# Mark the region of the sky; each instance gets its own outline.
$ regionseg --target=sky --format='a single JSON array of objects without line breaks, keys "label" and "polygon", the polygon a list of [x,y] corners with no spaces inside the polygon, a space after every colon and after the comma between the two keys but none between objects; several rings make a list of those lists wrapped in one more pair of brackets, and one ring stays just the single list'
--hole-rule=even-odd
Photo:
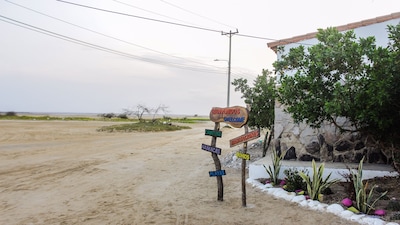
[{"label": "sky", "polygon": [[[168,107],[168,115],[208,115],[212,107],[227,107],[229,43],[231,39],[231,81],[238,78],[246,78],[250,85],[263,69],[273,70],[272,64],[276,59],[276,54],[266,46],[268,42],[313,32],[320,28],[337,26],[399,12],[400,0],[338,0],[334,1],[312,0],[250,0],[246,1],[232,0],[204,0],[200,1],[164,0],[0,0],[0,112],[99,113],[121,113],[126,109],[133,110],[140,104],[152,108],[162,105]],[[234,86],[230,85],[229,106],[245,106],[240,92],[235,92]]]}]

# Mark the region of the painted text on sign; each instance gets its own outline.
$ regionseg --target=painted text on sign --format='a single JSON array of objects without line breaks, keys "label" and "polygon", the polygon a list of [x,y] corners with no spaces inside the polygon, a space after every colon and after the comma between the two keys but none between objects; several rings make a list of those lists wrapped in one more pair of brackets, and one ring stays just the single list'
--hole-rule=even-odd
[{"label": "painted text on sign", "polygon": [[238,158],[245,159],[246,160],[250,160],[250,155],[246,153],[237,152],[236,155]]},{"label": "painted text on sign", "polygon": [[222,137],[222,131],[214,130],[206,129],[205,131],[205,135],[216,137]]},{"label": "painted text on sign", "polygon": [[202,144],[202,150],[203,150],[214,153],[220,155],[221,155],[221,150],[222,149],[218,148],[204,144]]},{"label": "painted text on sign", "polygon": [[239,128],[246,124],[248,120],[248,111],[246,108],[238,106],[234,106],[234,107],[221,108],[217,107],[213,107],[211,111],[210,112],[210,120],[214,122],[223,122],[227,123],[236,128]]},{"label": "painted text on sign", "polygon": [[209,176],[212,177],[217,176],[221,176],[226,175],[226,174],[225,170],[218,170],[216,171],[209,171]]},{"label": "painted text on sign", "polygon": [[256,139],[256,138],[260,137],[260,130],[258,129],[253,131],[240,136],[230,140],[230,147],[232,147],[245,142]]}]

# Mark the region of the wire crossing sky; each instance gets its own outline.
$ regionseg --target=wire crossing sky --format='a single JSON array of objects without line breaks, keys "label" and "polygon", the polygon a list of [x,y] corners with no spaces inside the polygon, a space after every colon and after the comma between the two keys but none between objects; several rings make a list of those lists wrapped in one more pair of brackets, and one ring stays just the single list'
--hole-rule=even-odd
[{"label": "wire crossing sky", "polygon": [[[252,82],[264,69],[273,70],[272,64],[276,59],[275,53],[266,46],[268,42],[317,31],[317,29],[346,24],[385,15],[399,11],[400,4],[399,0],[371,1],[364,0],[325,2],[310,0],[301,2],[288,0],[278,1],[257,0],[244,2],[237,0],[205,1],[161,0],[157,1],[131,0],[101,0],[97,1],[77,0],[8,0],[0,2],[0,29],[2,30],[0,59],[0,112],[10,111],[23,112],[64,112],[89,113],[122,112],[123,108],[133,107],[138,104],[145,104],[149,106],[168,105],[171,114],[207,115],[212,107],[226,106],[229,39],[223,32],[240,31],[232,37],[232,81],[236,78],[245,78]],[[230,105],[245,105],[241,96],[231,87]]]}]

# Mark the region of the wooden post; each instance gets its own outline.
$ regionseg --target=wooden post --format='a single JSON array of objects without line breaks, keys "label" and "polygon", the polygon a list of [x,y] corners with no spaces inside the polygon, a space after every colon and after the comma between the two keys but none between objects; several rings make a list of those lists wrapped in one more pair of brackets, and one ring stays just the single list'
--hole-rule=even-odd
[{"label": "wooden post", "polygon": [[[245,207],[247,206],[246,199],[246,176],[245,178],[246,172],[246,159],[242,159],[242,163],[241,168],[242,169],[241,173],[242,181],[242,206]],[[243,143],[243,153],[246,154],[247,154],[247,143],[248,143],[247,141]],[[246,135],[248,132],[248,126],[247,124],[244,126],[245,132]]]},{"label": "wooden post", "polygon": [[[216,176],[218,188],[218,201],[223,201],[223,183],[222,176]],[[215,165],[216,171],[220,171],[221,169],[221,163],[216,153],[211,153]],[[216,145],[217,137],[213,136],[212,138],[211,145],[212,147],[216,147]],[[214,129],[215,131],[219,131],[220,127],[220,123],[219,122],[215,122],[215,126]]]}]

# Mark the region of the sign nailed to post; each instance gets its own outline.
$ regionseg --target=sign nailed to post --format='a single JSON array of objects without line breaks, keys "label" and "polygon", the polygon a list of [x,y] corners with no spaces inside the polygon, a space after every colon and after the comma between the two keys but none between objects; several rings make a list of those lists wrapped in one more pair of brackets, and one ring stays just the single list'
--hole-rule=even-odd
[{"label": "sign nailed to post", "polygon": [[226,174],[225,170],[218,170],[216,171],[209,171],[209,176],[212,177],[217,176],[221,176],[226,175]]},{"label": "sign nailed to post", "polygon": [[236,128],[239,128],[246,124],[248,120],[248,111],[246,108],[238,106],[234,106],[234,107],[221,108],[217,107],[213,107],[210,113],[210,120],[214,122],[223,122],[227,123]]},{"label": "sign nailed to post", "polygon": [[236,156],[239,158],[247,160],[250,160],[250,154],[238,152],[236,152]]},{"label": "sign nailed to post", "polygon": [[201,146],[202,150],[203,150],[214,153],[218,155],[221,155],[221,148],[214,147],[209,145],[203,144],[202,143],[202,148]]},{"label": "sign nailed to post", "polygon": [[214,130],[206,129],[205,131],[205,135],[216,137],[222,137],[222,131]]},{"label": "sign nailed to post", "polygon": [[232,147],[245,142],[256,139],[256,138],[260,137],[260,130],[258,129],[253,131],[240,136],[230,140],[230,147]]}]

